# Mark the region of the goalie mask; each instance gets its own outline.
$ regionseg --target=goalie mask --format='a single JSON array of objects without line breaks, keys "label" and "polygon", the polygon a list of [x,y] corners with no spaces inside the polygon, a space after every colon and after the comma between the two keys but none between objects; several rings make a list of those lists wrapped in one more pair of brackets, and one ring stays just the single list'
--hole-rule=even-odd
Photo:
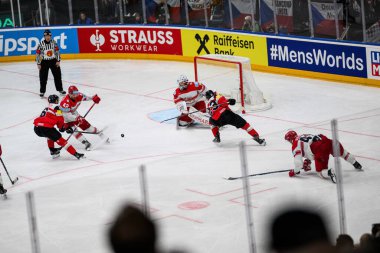
[{"label": "goalie mask", "polygon": [[178,79],[177,78],[177,83],[179,87],[179,88],[181,91],[186,89],[188,85],[188,78],[184,75],[180,75]]},{"label": "goalie mask", "polygon": [[291,143],[293,143],[293,142],[298,136],[296,132],[292,130],[290,131],[288,131],[285,135],[284,139]]}]

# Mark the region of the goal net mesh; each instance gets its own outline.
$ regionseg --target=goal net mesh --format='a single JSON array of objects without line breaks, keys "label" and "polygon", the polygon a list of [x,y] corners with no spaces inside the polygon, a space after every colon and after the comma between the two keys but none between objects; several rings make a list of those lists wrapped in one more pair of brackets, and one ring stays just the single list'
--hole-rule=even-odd
[{"label": "goal net mesh", "polygon": [[224,55],[217,55],[211,54],[209,55],[197,56],[194,58],[195,78],[198,81],[206,85],[207,89],[215,90],[220,93],[229,98],[233,98],[237,100],[237,102],[243,106],[243,111],[254,111],[270,109],[272,105],[269,101],[265,99],[261,90],[257,86],[254,79],[249,58],[236,56]]}]

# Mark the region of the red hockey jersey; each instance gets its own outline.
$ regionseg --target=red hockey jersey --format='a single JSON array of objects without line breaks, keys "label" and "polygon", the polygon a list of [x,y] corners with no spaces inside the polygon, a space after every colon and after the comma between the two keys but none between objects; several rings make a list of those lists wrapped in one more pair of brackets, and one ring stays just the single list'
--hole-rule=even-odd
[{"label": "red hockey jersey", "polygon": [[205,85],[202,84],[198,82],[189,82],[187,88],[183,90],[180,90],[180,88],[177,88],[173,94],[174,98],[174,103],[177,103],[185,100],[187,107],[195,105],[195,104],[201,100],[203,100],[203,96],[205,95],[206,89]]},{"label": "red hockey jersey", "polygon": [[36,126],[41,127],[52,128],[55,126],[59,127],[57,128],[62,128],[64,124],[64,119],[62,115],[62,112],[58,109],[56,104],[50,104],[48,108],[47,106],[42,112],[40,116],[34,120],[33,124]]},{"label": "red hockey jersey", "polygon": [[221,114],[227,110],[231,110],[230,109],[228,105],[228,100],[223,96],[219,94],[217,94],[216,97],[208,102],[208,106],[210,114],[212,119],[217,120],[220,118]]},{"label": "red hockey jersey", "polygon": [[61,100],[60,105],[60,110],[61,108],[62,112],[67,113],[67,112],[74,113],[77,109],[83,100],[84,101],[88,101],[92,99],[92,98],[87,96],[82,93],[80,93],[73,99],[72,99],[67,95]]}]

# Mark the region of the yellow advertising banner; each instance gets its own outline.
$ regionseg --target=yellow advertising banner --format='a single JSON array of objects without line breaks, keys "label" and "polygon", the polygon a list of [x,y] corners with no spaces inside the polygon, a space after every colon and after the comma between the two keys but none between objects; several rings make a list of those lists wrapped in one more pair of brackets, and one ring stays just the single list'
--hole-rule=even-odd
[{"label": "yellow advertising banner", "polygon": [[246,35],[237,33],[225,32],[217,32],[205,30],[201,30],[181,29],[181,35],[183,56],[195,56],[209,54],[221,54],[239,56],[247,57],[251,59],[251,64],[258,65],[268,66],[266,38],[252,35]]}]

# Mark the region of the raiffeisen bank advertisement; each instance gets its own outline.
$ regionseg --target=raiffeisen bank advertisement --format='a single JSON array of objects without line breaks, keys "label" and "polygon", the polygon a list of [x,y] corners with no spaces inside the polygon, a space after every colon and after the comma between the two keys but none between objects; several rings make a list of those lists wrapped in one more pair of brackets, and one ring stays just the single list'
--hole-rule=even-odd
[{"label": "raiffeisen bank advertisement", "polygon": [[[4,30],[0,30],[0,57],[13,56],[35,55],[38,44],[43,38],[44,28],[33,29],[20,29]],[[59,47],[62,54],[74,54],[79,52],[78,47],[77,32],[77,28],[61,28],[57,29],[53,28],[48,28],[51,30],[53,39],[56,41]]]}]

